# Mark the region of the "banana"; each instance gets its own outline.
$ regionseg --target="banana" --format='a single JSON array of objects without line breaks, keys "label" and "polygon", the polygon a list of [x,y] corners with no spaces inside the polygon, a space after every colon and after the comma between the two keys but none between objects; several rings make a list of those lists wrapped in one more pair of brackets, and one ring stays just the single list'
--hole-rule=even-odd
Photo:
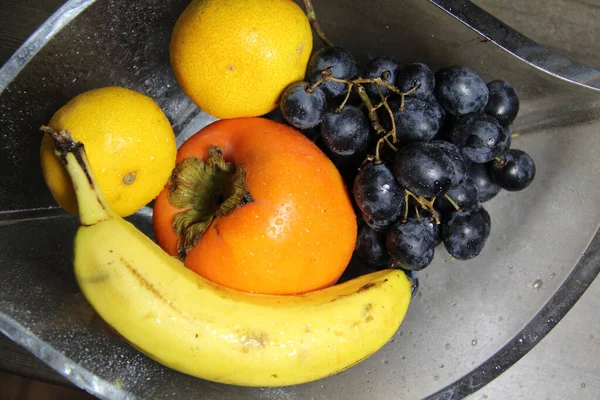
[{"label": "banana", "polygon": [[313,381],[342,371],[360,362],[380,349],[394,335],[406,314],[411,296],[411,285],[404,272],[391,269],[371,273],[331,287],[300,295],[279,296],[245,293],[214,284],[185,267],[181,261],[169,255],[133,225],[115,214],[109,207],[97,187],[82,144],[73,140],[66,130],[58,133],[42,128],[53,137],[57,151],[73,181],[80,210],[80,226],[76,234],[74,248],[74,271],[81,290],[96,312],[126,340],[143,353],[169,368],[210,381],[243,386],[283,386]]}]

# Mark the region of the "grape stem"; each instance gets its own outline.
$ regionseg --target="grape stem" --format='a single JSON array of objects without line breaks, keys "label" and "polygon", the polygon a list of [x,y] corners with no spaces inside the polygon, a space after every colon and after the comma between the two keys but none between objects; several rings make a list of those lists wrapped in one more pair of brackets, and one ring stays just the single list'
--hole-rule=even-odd
[{"label": "grape stem", "polygon": [[455,209],[456,211],[460,211],[461,209],[453,200],[448,194],[444,194],[444,196],[450,203]]},{"label": "grape stem", "polygon": [[322,83],[323,83],[323,79],[321,78],[311,85],[306,88],[305,91],[310,94],[313,94],[316,87]]},{"label": "grape stem", "polygon": [[[347,91],[344,100],[336,110],[336,112],[340,112],[346,104],[350,96],[352,89],[355,89],[368,111],[368,117],[376,133],[380,138],[376,144],[375,157],[378,162],[380,159],[380,147],[385,142],[393,151],[399,151],[395,145],[398,140],[393,112],[387,101],[388,97],[383,94],[381,90],[382,86],[388,89],[401,97],[400,111],[404,109],[405,97],[415,91],[421,85],[418,81],[409,91],[403,92],[396,87],[381,78],[364,78],[360,77],[353,79],[343,79],[332,77],[332,68],[329,67],[321,72],[321,78],[307,88],[307,92],[311,93],[318,85],[329,81],[343,83],[347,85]],[[390,117],[392,128],[388,133],[382,125],[376,112],[381,106],[385,108]],[[374,105],[365,90],[363,84],[374,84],[382,101]]]},{"label": "grape stem", "polygon": [[341,112],[341,111],[346,104],[350,96],[352,89],[354,85],[355,84],[352,83],[348,84],[348,87],[346,95],[343,101],[337,109],[336,112]]},{"label": "grape stem", "polygon": [[[409,191],[405,189],[405,194],[404,198],[405,206],[404,217],[404,221],[406,221],[408,217],[409,201],[410,196],[424,209],[428,211],[431,215],[436,225],[440,224],[440,221],[434,208],[434,203],[437,197],[434,197],[430,200],[422,196],[418,196]],[[418,209],[415,204],[416,214],[420,221]]]},{"label": "grape stem", "polygon": [[304,5],[306,10],[306,14],[310,24],[312,28],[313,28],[317,35],[324,44],[329,47],[334,47],[333,43],[327,38],[325,34],[321,28],[316,16],[311,0],[303,0]]},{"label": "grape stem", "polygon": [[384,134],[385,130],[381,124],[377,115],[376,110],[373,105],[364,88],[361,84],[355,84],[357,92],[362,101],[365,105],[367,107],[369,120],[370,120],[373,127],[378,135]]},{"label": "grape stem", "polygon": [[504,166],[506,164],[506,160],[503,159],[499,157],[496,157],[495,160],[500,166]]},{"label": "grape stem", "polygon": [[409,199],[409,192],[407,191],[405,191],[404,201],[405,207],[403,221],[407,221],[408,217]]},{"label": "grape stem", "polygon": [[[376,151],[378,160],[380,146],[384,141],[396,152],[398,151],[394,144],[397,143],[397,137],[395,121],[393,113],[387,101],[387,96],[384,96],[378,84],[375,84],[375,86],[381,99],[381,101],[379,105],[383,104],[387,111],[389,115],[392,126],[391,131],[383,137],[379,139],[376,145]],[[392,140],[393,144],[389,141],[389,136],[392,136]]]}]

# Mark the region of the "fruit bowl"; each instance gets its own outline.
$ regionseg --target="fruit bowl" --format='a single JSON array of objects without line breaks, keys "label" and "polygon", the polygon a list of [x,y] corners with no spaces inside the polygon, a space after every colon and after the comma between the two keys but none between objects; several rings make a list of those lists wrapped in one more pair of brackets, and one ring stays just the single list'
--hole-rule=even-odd
[{"label": "fruit bowl", "polygon": [[[506,79],[518,89],[522,107],[513,126],[520,136],[513,139],[536,160],[537,177],[528,189],[518,195],[503,191],[486,206],[492,218],[492,231],[484,252],[469,262],[443,262],[450,256],[439,250],[433,263],[419,275],[420,287],[398,332],[382,350],[347,371],[311,383],[281,388],[247,388],[211,383],[175,372],[147,358],[103,325],[79,290],[72,273],[72,242],[79,221],[57,207],[41,176],[39,161],[40,128],[63,103],[81,92],[101,86],[118,85],[135,89],[154,98],[172,122],[179,144],[214,119],[195,107],[179,88],[169,66],[168,47],[172,26],[189,1],[179,0],[165,3],[142,0],[129,2],[74,0],[66,2],[0,70],[0,120],[4,129],[0,161],[0,277],[0,330],[75,384],[101,398],[256,398],[461,398],[487,384],[535,346],[569,310],[600,271],[600,197],[598,153],[600,149],[600,72],[554,53],[523,36],[469,2],[458,0],[407,0],[400,6],[390,0],[374,6],[367,2],[315,2],[320,21],[332,41],[346,48],[362,63],[377,55],[393,53],[402,62],[422,61],[435,70],[448,65],[464,65],[480,73],[487,80]],[[128,218],[152,238],[150,206]]]}]

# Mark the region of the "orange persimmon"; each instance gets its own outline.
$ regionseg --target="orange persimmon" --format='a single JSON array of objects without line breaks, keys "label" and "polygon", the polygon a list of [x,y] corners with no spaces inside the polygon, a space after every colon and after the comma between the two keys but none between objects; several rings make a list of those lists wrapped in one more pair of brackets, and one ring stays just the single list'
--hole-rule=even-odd
[{"label": "orange persimmon", "polygon": [[291,127],[264,118],[253,117],[219,120],[207,126],[188,139],[178,150],[177,164],[167,185],[155,200],[153,223],[157,243],[171,255],[183,258],[186,266],[200,275],[218,284],[243,291],[267,294],[292,294],[306,292],[334,285],[347,267],[353,252],[357,235],[357,221],[347,189],[339,172],[331,161],[313,142]]}]

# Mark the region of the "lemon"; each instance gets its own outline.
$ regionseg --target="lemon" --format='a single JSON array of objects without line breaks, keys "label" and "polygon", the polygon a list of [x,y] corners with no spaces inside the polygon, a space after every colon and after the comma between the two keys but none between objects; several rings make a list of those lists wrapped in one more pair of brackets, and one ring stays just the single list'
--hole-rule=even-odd
[{"label": "lemon", "polygon": [[[69,130],[74,138],[83,143],[93,172],[102,191],[111,207],[121,216],[129,216],[154,199],[166,184],[175,165],[177,148],[174,133],[168,119],[160,108],[150,97],[129,89],[118,87],[104,87],[85,92],[73,98],[56,112],[49,122],[49,126],[56,131]],[[61,207],[72,214],[77,215],[78,210],[76,196],[70,179],[64,167],[54,152],[54,145],[49,135],[44,134],[40,150],[41,164],[43,176],[54,198]]]},{"label": "lemon", "polygon": [[173,29],[170,46],[171,65],[179,85],[192,101],[205,112],[217,118],[253,117],[263,115],[275,109],[282,93],[289,84],[304,78],[313,43],[311,28],[308,19],[300,7],[291,0],[193,0],[179,17]]}]

